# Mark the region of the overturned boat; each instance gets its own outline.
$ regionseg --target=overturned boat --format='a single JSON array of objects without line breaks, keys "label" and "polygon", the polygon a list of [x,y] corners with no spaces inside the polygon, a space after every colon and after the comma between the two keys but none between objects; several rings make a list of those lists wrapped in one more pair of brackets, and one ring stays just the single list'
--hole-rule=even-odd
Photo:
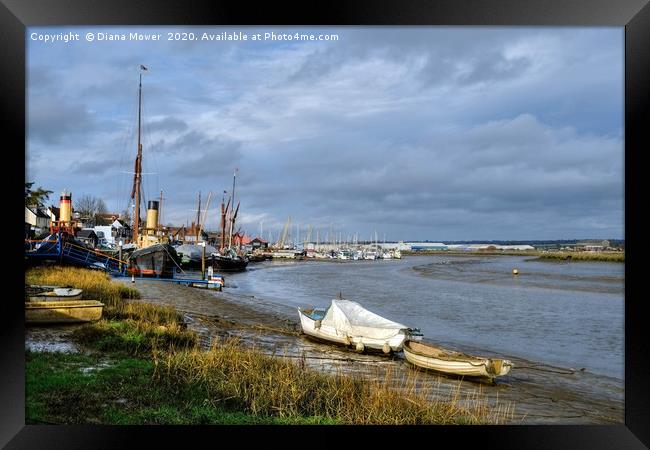
[{"label": "overturned boat", "polygon": [[468,355],[455,351],[443,349],[427,343],[408,341],[404,342],[403,349],[405,357],[410,363],[417,366],[451,375],[488,378],[492,380],[496,377],[506,375],[511,369],[513,365],[510,360],[502,359],[492,359],[483,357]]},{"label": "overturned boat", "polygon": [[354,348],[358,351],[363,351],[367,349],[379,350],[386,354],[400,351],[406,339],[418,340],[423,336],[418,330],[382,317],[364,308],[356,302],[343,299],[333,299],[328,309],[306,308],[298,308],[302,330],[305,334],[321,340],[332,342]]}]

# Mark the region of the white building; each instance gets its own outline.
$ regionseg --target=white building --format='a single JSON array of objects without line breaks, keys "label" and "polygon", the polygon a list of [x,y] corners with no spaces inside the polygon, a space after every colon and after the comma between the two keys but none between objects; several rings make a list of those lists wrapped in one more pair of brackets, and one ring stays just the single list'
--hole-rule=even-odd
[{"label": "white building", "polygon": [[29,207],[25,206],[25,222],[31,225],[32,230],[37,234],[39,234],[45,231],[49,230],[50,224],[50,215],[46,213],[44,209],[37,207]]}]

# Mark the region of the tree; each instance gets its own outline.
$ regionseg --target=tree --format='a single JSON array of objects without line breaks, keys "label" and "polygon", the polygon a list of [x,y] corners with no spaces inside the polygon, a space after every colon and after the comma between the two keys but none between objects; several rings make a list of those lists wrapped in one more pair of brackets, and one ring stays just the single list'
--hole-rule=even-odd
[{"label": "tree", "polygon": [[120,219],[125,222],[125,223],[130,224],[132,219],[131,217],[131,213],[129,208],[125,208],[122,212],[120,216]]},{"label": "tree", "polygon": [[83,194],[75,203],[75,209],[80,215],[82,219],[90,220],[96,223],[102,223],[103,221],[99,214],[106,213],[107,209],[105,202],[101,199],[88,194]]},{"label": "tree", "polygon": [[40,187],[36,188],[38,189],[32,190],[33,182],[25,182],[25,206],[36,207],[40,207],[44,206],[45,201],[50,197],[48,196],[54,192]]}]

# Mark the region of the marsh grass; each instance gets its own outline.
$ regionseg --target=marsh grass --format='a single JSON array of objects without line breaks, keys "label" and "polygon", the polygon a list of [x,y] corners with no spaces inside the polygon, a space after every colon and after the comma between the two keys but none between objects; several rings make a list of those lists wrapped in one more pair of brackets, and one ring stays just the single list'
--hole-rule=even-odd
[{"label": "marsh grass", "polygon": [[222,405],[264,417],[322,417],[342,424],[502,424],[512,416],[512,408],[506,404],[495,408],[479,390],[464,397],[460,395],[460,387],[449,392],[448,398],[441,398],[431,389],[417,387],[419,374],[410,372],[405,378],[399,379],[389,371],[382,377],[359,377],[343,374],[325,374],[308,369],[305,364],[267,356],[256,350],[242,347],[235,338],[215,342],[209,352],[197,349],[175,352],[154,352],[154,379],[169,386],[194,385],[213,406]]},{"label": "marsh grass", "polygon": [[190,386],[167,386],[152,382],[154,365],[151,359],[120,357],[113,355],[93,355],[37,352],[26,351],[26,398],[25,423],[30,424],[117,424],[121,425],[178,424],[327,424],[336,422],[320,417],[281,418],[277,417],[263,417],[240,411],[235,411],[209,405],[201,394]]},{"label": "marsh grass", "polygon": [[593,261],[616,262],[625,262],[625,256],[624,252],[540,252],[537,256],[541,259],[553,259],[577,261]]},{"label": "marsh grass", "polygon": [[[480,389],[461,395],[460,384],[442,396],[440,386],[423,387],[417,371],[409,371],[405,377],[395,376],[391,371],[361,376],[341,373],[327,374],[308,368],[303,357],[297,361],[266,355],[254,348],[246,348],[237,339],[215,340],[208,351],[200,349],[198,334],[186,329],[181,316],[175,309],[132,300],[140,297],[138,291],[114,282],[105,273],[75,268],[51,267],[32,269],[26,275],[26,283],[69,286],[85,289],[84,298],[96,298],[107,304],[102,320],[77,328],[73,333],[74,339],[86,346],[100,351],[99,356],[28,354],[27,396],[29,421],[61,423],[180,424],[224,423],[321,424],[498,424],[507,422],[513,414],[511,405],[491,404]],[[104,356],[115,360],[115,367],[79,374],[79,365]],[[69,405],[84,404],[80,409]]]},{"label": "marsh grass", "polygon": [[402,251],[402,255],[440,255],[473,257],[478,256],[528,256],[543,259],[556,259],[561,260],[584,261],[625,262],[625,252],[588,252],[584,251],[570,252],[554,251],[550,252],[534,251],[483,251],[461,252],[450,250],[423,250],[421,251]]},{"label": "marsh grass", "polygon": [[82,298],[87,299],[98,300],[105,304],[108,309],[120,310],[124,305],[126,299],[136,299],[141,297],[137,290],[113,281],[109,275],[101,271],[73,267],[49,266],[30,268],[25,275],[25,283],[33,285],[51,285],[83,289]]}]

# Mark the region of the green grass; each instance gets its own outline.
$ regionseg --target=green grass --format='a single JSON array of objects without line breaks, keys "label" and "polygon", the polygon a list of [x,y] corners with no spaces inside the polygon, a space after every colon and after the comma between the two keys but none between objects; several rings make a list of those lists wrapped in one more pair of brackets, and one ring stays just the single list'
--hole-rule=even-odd
[{"label": "green grass", "polygon": [[[100,291],[114,299],[102,320],[74,329],[73,339],[96,352],[92,355],[26,352],[27,423],[186,424],[502,424],[513,414],[509,405],[491,405],[479,391],[461,399],[458,390],[450,390],[448,399],[440,399],[431,391],[415,389],[418,373],[410,371],[407,379],[393,379],[390,374],[370,380],[343,374],[334,375],[320,373],[307,368],[305,363],[267,356],[257,350],[244,347],[236,340],[217,341],[209,351],[200,349],[198,335],[186,329],[175,309],[125,299],[137,297],[137,291],[125,290],[96,272],[80,274],[87,280],[92,278]],[[34,284],[57,284],[75,273],[66,269],[56,276],[57,283],[51,277]],[[33,271],[27,278],[38,276]]]},{"label": "green grass", "polygon": [[329,424],[336,423],[330,419],[315,417],[284,418],[257,416],[246,412],[228,410],[203,397],[191,386],[170,387],[153,381],[154,366],[152,361],[138,358],[125,358],[109,359],[100,355],[93,356],[73,354],[26,352],[26,424],[50,423],[67,424],[111,424],[130,425],[163,424]]},{"label": "green grass", "polygon": [[193,332],[182,329],[178,324],[159,325],[144,321],[137,321],[132,319],[120,320],[102,320],[98,322],[85,325],[73,331],[72,337],[85,346],[106,352],[119,351],[132,355],[150,355],[153,349],[168,350],[183,348],[193,348],[199,344],[198,336]]}]

